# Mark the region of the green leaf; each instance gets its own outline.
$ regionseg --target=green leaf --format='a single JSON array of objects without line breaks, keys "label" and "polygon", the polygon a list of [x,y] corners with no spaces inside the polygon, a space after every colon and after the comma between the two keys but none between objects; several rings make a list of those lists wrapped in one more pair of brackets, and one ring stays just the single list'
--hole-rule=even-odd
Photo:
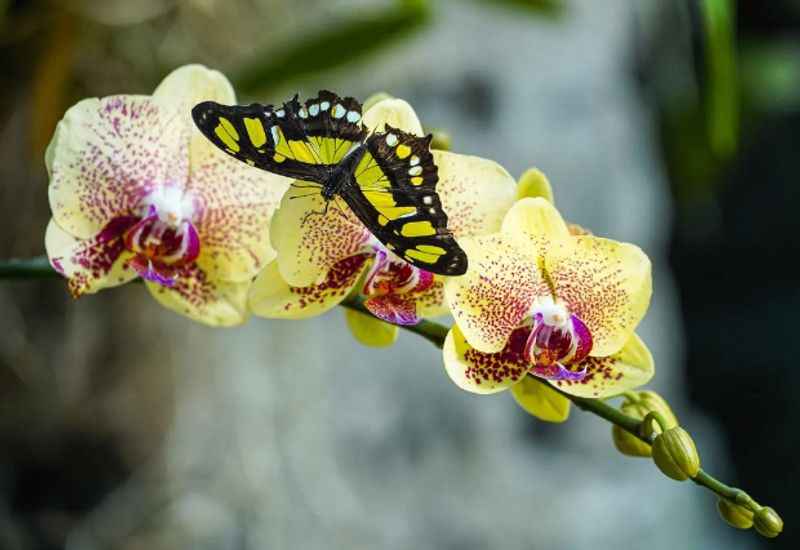
[{"label": "green leaf", "polygon": [[707,102],[707,121],[710,144],[714,153],[721,157],[727,157],[734,153],[738,143],[739,111],[739,101],[736,68],[734,14],[733,0],[702,0],[701,7],[706,40]]},{"label": "green leaf", "polygon": [[557,16],[562,14],[565,6],[563,0],[476,0],[482,3],[495,7],[500,6],[515,9],[526,12],[532,15],[545,16]]},{"label": "green leaf", "polygon": [[281,52],[268,51],[257,54],[252,62],[246,65],[233,80],[236,88],[240,93],[249,94],[278,86],[286,82],[308,75],[330,70],[363,58],[380,50],[424,27],[430,20],[430,10],[427,0],[405,0],[390,8],[378,12],[363,14],[347,22],[336,25],[295,44]]}]

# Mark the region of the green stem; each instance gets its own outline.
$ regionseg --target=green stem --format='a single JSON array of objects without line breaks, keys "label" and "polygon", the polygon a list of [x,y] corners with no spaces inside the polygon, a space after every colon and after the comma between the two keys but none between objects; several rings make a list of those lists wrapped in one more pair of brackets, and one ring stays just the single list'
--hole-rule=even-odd
[{"label": "green stem", "polygon": [[15,279],[46,278],[57,277],[59,276],[51,267],[46,257],[42,256],[29,259],[13,259],[4,261],[0,261],[0,279]]},{"label": "green stem", "polygon": [[[640,433],[641,420],[625,414],[618,409],[598,399],[592,399],[574,396],[564,392],[548,384],[548,387],[555,389],[582,410],[593,414],[621,428],[649,444],[649,440]],[[44,256],[25,260],[14,260],[0,261],[0,279],[22,279],[59,277]],[[761,508],[745,491],[727,485],[716,479],[701,469],[697,476],[691,480],[696,484],[704,487],[721,497],[732,501],[755,512]],[[417,325],[401,327],[408,331],[422,336],[437,347],[442,348],[449,330],[447,326],[429,320],[424,320]],[[371,316],[360,298],[352,297],[342,302],[342,306]],[[547,383],[538,378],[532,377],[540,383]]]}]

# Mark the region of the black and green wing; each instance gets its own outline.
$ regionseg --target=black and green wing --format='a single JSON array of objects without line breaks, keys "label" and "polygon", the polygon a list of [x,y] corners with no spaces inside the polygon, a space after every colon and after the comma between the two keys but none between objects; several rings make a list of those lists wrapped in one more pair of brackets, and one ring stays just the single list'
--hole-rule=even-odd
[{"label": "black and green wing", "polygon": [[386,125],[385,132],[371,134],[365,141],[365,151],[353,171],[353,184],[343,187],[340,193],[356,215],[379,240],[397,256],[426,271],[443,275],[453,276],[465,273],[467,268],[467,257],[447,228],[447,218],[436,190],[438,170],[430,150],[431,136],[419,137]]},{"label": "black and green wing", "polygon": [[322,184],[333,169],[352,148],[364,139],[366,131],[361,122],[363,107],[353,98],[341,98],[332,92],[320,91],[318,96],[301,104],[296,97],[280,106],[254,104],[247,106],[228,106],[209,101],[198,104],[192,110],[193,120],[202,133],[218,147],[232,156],[253,166],[281,175]]}]

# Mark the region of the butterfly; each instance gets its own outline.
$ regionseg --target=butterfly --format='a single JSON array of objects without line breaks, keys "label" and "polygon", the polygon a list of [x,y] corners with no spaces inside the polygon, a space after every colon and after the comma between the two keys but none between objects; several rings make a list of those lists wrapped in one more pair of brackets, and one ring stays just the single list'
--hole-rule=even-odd
[{"label": "butterfly", "polygon": [[430,150],[432,136],[420,137],[387,125],[382,132],[368,132],[362,121],[362,106],[352,97],[342,98],[330,91],[320,91],[318,96],[301,104],[296,97],[280,106],[253,104],[246,106],[228,106],[209,101],[198,104],[191,110],[195,124],[210,141],[230,155],[254,167],[319,186],[319,192],[327,202],[340,197],[364,225],[388,250],[409,263],[429,272],[450,276],[461,275],[467,271],[467,257],[447,228],[447,218],[436,190],[438,170]]}]

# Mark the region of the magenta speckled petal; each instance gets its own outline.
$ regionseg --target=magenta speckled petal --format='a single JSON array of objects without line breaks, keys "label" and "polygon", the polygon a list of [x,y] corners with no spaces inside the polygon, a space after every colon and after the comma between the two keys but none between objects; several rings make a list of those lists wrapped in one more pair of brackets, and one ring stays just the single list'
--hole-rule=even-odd
[{"label": "magenta speckled petal", "polygon": [[201,245],[199,262],[210,275],[231,281],[248,281],[258,274],[265,265],[274,259],[275,253],[270,243],[270,220],[291,180],[249,166],[217,150],[207,150],[208,155],[193,159],[191,177],[187,187],[200,206],[194,223],[200,237]]},{"label": "magenta speckled petal", "polygon": [[270,318],[302,319],[322,314],[337,305],[350,293],[363,272],[369,258],[369,254],[359,254],[342,260],[330,269],[321,283],[302,287],[291,287],[280,275],[276,261],[271,262],[258,276],[251,287],[248,302],[253,313],[259,316]]},{"label": "magenta speckled petal", "polygon": [[128,265],[132,255],[126,251],[122,234],[137,221],[135,217],[122,217],[111,220],[95,237],[88,239],[77,239],[59,227],[56,222],[51,220],[46,233],[46,248],[51,264],[57,272],[68,279],[68,287],[74,297],[96,292],[101,289],[125,283],[135,278],[137,273]]},{"label": "magenta speckled petal", "polygon": [[59,124],[46,156],[50,178],[49,197],[53,216],[61,228],[78,238],[92,238],[111,220],[120,216],[133,214],[141,199],[156,186],[161,184],[184,185],[188,177],[188,157],[189,127],[170,109],[143,96],[112,96],[101,99],[87,99],[70,108]]},{"label": "magenta speckled petal", "polygon": [[527,375],[530,364],[524,354],[525,343],[530,333],[530,327],[518,328],[512,332],[503,349],[494,353],[484,353],[471,346],[465,338],[458,325],[454,325],[449,332],[443,348],[443,356],[446,371],[455,384],[463,389],[474,393],[485,394],[495,393],[507,389],[517,383]]}]

